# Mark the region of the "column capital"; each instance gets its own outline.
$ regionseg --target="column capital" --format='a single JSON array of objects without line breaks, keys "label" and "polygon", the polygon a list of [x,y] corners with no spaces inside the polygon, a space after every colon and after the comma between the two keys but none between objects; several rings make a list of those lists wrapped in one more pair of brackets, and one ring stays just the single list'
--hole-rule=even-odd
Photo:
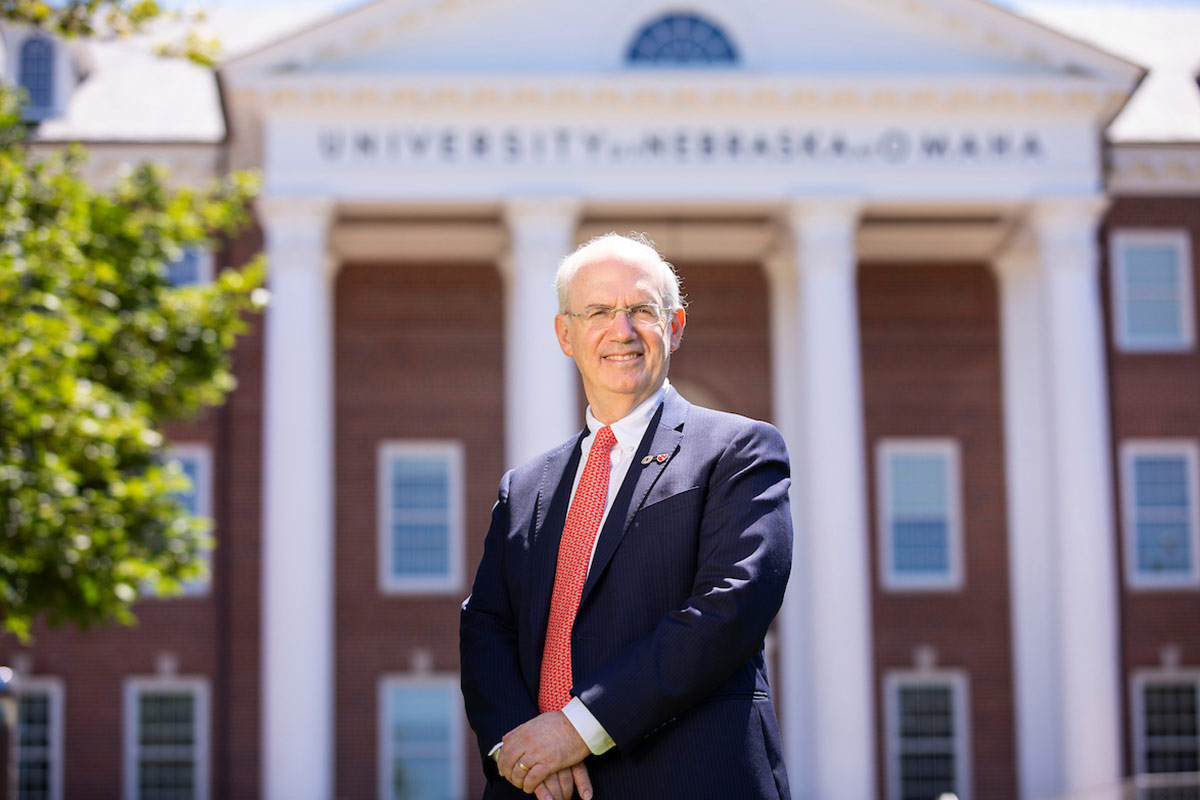
[{"label": "column capital", "polygon": [[992,272],[1000,283],[1033,274],[1036,270],[1038,262],[1038,241],[1028,225],[1019,225],[1011,237],[993,257],[990,262]]},{"label": "column capital", "polygon": [[1107,197],[1100,195],[1082,195],[1041,198],[1031,204],[1028,217],[1032,228],[1040,239],[1081,236],[1093,237],[1110,203]]},{"label": "column capital", "polygon": [[792,229],[850,225],[856,227],[865,204],[862,198],[854,195],[832,195],[825,197],[820,196],[793,198],[786,202],[784,208],[784,215]]},{"label": "column capital", "polygon": [[503,218],[509,234],[509,249],[498,261],[500,271],[505,280],[512,280],[516,270],[536,270],[541,268],[552,272],[559,262],[573,247],[583,202],[577,197],[564,195],[547,195],[543,196],[520,196],[506,200],[503,209]]},{"label": "column capital", "polygon": [[513,246],[536,245],[551,238],[557,243],[566,231],[572,240],[580,218],[583,204],[579,197],[564,195],[512,197],[506,200],[503,207],[503,219],[512,237]]},{"label": "column capital", "polygon": [[287,226],[294,226],[319,232],[323,234],[332,218],[334,203],[330,198],[310,195],[275,195],[265,194],[255,199],[254,206],[257,216],[264,227]]},{"label": "column capital", "polygon": [[793,250],[795,268],[811,272],[848,270],[852,273],[857,263],[855,252],[855,240],[864,203],[860,198],[848,196],[831,196],[822,198],[800,198],[788,202],[782,211]]},{"label": "column capital", "polygon": [[1029,225],[1037,243],[1041,267],[1048,273],[1075,271],[1096,272],[1099,267],[1097,232],[1104,213],[1108,206],[1108,199],[1102,196],[1086,195],[1085,196],[1048,198],[1036,201],[1030,208]]}]

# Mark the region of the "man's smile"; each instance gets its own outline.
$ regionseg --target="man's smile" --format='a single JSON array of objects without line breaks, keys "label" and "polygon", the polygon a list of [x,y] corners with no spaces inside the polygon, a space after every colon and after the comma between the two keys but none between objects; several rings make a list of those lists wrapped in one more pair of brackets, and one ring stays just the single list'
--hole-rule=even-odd
[{"label": "man's smile", "polygon": [[604,359],[623,362],[626,361],[630,361],[642,357],[642,353],[635,352],[633,353],[616,354],[604,356]]}]

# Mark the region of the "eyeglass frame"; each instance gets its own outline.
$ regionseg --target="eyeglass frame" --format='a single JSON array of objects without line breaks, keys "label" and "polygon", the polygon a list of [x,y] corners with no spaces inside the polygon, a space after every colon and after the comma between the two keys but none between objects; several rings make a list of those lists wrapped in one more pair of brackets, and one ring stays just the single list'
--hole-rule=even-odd
[{"label": "eyeglass frame", "polygon": [[[674,309],[674,308],[648,302],[635,304],[628,307],[611,307],[603,305],[586,306],[583,312],[562,312],[566,316],[578,318],[585,327],[596,330],[602,330],[615,322],[617,312],[624,311],[631,327],[646,328],[661,325]],[[652,323],[638,324],[633,315],[633,311],[640,308],[652,308],[657,310],[657,319]],[[603,311],[608,314],[608,319],[605,324],[593,327],[584,316],[589,310],[594,312]]]}]

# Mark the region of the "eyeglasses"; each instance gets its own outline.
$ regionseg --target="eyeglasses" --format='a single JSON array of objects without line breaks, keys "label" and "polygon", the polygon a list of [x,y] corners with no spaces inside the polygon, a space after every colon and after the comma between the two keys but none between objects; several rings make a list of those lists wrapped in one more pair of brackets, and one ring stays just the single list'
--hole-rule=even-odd
[{"label": "eyeglasses", "polygon": [[569,316],[578,317],[585,327],[594,330],[608,328],[615,320],[617,312],[625,312],[631,324],[636,327],[645,328],[654,327],[660,324],[668,310],[655,304],[646,303],[624,308],[616,308],[605,306],[589,306],[581,312],[568,312]]}]

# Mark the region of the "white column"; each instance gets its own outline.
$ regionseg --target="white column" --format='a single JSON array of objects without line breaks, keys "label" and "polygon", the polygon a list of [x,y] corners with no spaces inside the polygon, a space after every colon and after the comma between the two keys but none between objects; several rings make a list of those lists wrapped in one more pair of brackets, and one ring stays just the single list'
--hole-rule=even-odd
[{"label": "white column", "polygon": [[793,551],[792,575],[780,614],[780,674],[771,676],[782,702],[779,711],[785,759],[794,797],[813,798],[811,754],[813,743],[811,708],[812,702],[808,616],[807,611],[811,599],[808,594],[806,549],[801,539],[805,501],[800,495],[805,483],[801,458],[803,425],[798,308],[799,302],[795,255],[788,250],[769,255],[763,265],[769,288],[773,420],[787,443],[791,460],[793,486],[790,493],[792,517],[796,539]]},{"label": "white column", "polygon": [[1052,488],[1049,434],[1047,333],[1041,278],[1035,244],[1026,238],[993,264],[1000,286],[1005,452],[1016,737],[1019,799],[1030,800],[1057,795],[1064,790],[1057,589],[1058,559],[1051,518]]},{"label": "white column", "polygon": [[318,198],[264,197],[257,206],[265,238],[271,300],[266,316],[264,359],[262,693],[263,797],[269,800],[325,800],[333,795],[333,613],[333,393],[331,275],[326,241],[332,205]]},{"label": "white column", "polygon": [[875,762],[874,688],[866,505],[861,365],[857,303],[855,238],[860,207],[857,202],[826,200],[791,204],[787,218],[794,241],[797,373],[787,390],[800,402],[791,433],[798,505],[797,548],[802,550],[795,563],[802,571],[793,575],[788,617],[806,617],[808,693],[811,711],[807,735],[809,776],[792,773],[800,782],[798,795],[819,800],[876,795]]},{"label": "white column", "polygon": [[559,350],[553,320],[558,311],[553,281],[558,264],[574,247],[580,205],[575,199],[558,197],[513,199],[505,204],[504,215],[510,236],[510,251],[501,267],[505,283],[505,381],[506,464],[513,467],[564,441],[584,424],[577,407],[577,388],[579,381],[573,361]]},{"label": "white column", "polygon": [[1039,203],[1030,220],[1036,236],[1045,298],[1046,328],[1045,345],[1049,360],[1049,441],[1053,474],[1052,522],[1058,551],[1057,600],[1060,616],[1060,685],[1063,720],[1063,772],[1067,791],[1117,782],[1121,774],[1121,720],[1117,601],[1110,432],[1098,264],[1097,225],[1105,204],[1098,197]]}]

